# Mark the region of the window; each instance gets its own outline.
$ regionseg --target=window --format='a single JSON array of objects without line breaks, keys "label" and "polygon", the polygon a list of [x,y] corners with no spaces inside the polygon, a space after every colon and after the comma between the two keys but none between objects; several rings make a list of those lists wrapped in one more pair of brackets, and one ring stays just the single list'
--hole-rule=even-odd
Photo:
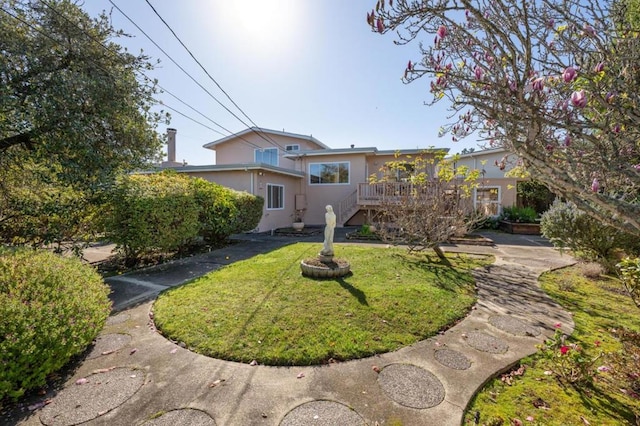
[{"label": "window", "polygon": [[267,210],[279,210],[284,209],[284,185],[267,184]]},{"label": "window", "polygon": [[254,159],[256,163],[262,163],[274,166],[278,166],[278,148],[262,148],[260,149],[255,149],[254,154],[255,152]]},{"label": "window", "polygon": [[288,145],[285,145],[285,150],[288,151],[299,151],[300,149],[300,145],[298,144],[292,144]]},{"label": "window", "polygon": [[349,170],[350,162],[335,162],[333,163],[311,163],[309,166],[310,184],[349,184]]},{"label": "window", "polygon": [[500,187],[483,187],[481,188],[476,188],[475,207],[482,214],[490,216],[498,216],[500,213],[500,206],[501,202],[500,197]]}]

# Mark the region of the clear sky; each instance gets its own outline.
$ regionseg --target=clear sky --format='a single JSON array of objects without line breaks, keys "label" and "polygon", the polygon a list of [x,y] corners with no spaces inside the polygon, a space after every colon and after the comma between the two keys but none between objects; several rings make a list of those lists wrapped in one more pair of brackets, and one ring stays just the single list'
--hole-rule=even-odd
[{"label": "clear sky", "polygon": [[[376,4],[373,0],[149,0],[207,71],[251,119],[260,127],[313,136],[332,148],[373,147],[384,149],[447,147],[452,154],[469,147],[478,148],[475,140],[454,143],[449,136],[438,138],[438,128],[447,121],[447,102],[430,107],[423,104],[431,98],[428,79],[420,80],[408,85],[400,81],[408,60],[420,60],[418,42],[405,46],[394,45],[392,36],[373,33],[366,22],[366,13]],[[178,63],[215,97],[245,122],[238,120],[195,83],[155,46],[107,0],[85,0],[83,8],[90,16],[97,16],[103,9],[111,13],[113,26],[133,36],[118,42],[136,54],[141,49],[161,64],[149,75],[158,79],[161,86],[204,115],[199,114],[166,93],[159,96],[165,104],[214,129],[209,129],[174,112],[169,126],[177,129],[177,160],[196,165],[213,163],[213,153],[201,147],[205,144],[244,129],[252,123],[239,112],[189,55],[144,0],[111,0]],[[433,36],[425,36],[424,41],[429,43]],[[167,126],[163,125],[159,129],[163,134]],[[223,130],[209,119],[228,129]]]}]

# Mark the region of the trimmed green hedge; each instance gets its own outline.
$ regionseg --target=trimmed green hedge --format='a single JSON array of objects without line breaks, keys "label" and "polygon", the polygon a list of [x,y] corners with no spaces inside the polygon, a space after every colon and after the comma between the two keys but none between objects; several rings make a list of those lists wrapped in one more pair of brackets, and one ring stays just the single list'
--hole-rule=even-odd
[{"label": "trimmed green hedge", "polygon": [[199,234],[209,241],[218,241],[226,239],[230,234],[234,233],[236,219],[240,213],[231,190],[218,184],[207,181],[201,178],[195,178],[190,180],[194,198],[199,208]]},{"label": "trimmed green hedge", "polygon": [[18,398],[27,390],[44,385],[47,376],[63,367],[73,356],[83,352],[103,327],[111,308],[111,303],[108,298],[109,290],[101,278],[90,266],[84,265],[76,258],[65,258],[47,251],[11,250],[0,248],[0,400],[7,398]]},{"label": "trimmed green hedge", "polygon": [[232,232],[233,233],[237,233],[249,231],[257,227],[262,217],[264,202],[264,198],[244,192],[231,190],[234,195],[234,199],[238,212]]}]

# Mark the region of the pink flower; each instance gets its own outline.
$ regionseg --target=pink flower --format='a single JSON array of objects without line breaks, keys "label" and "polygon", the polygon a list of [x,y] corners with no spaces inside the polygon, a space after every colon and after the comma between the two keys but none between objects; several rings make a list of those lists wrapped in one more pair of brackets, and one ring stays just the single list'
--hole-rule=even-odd
[{"label": "pink flower", "polygon": [[569,147],[571,145],[572,141],[572,137],[570,135],[566,135],[564,139],[564,145],[565,147]]},{"label": "pink flower", "polygon": [[579,90],[581,91],[574,91],[572,95],[571,96],[571,100],[572,104],[576,107],[581,108],[585,107],[587,103],[587,98],[584,90]]},{"label": "pink flower", "polygon": [[610,368],[607,366],[602,365],[604,366],[600,366],[596,369],[600,372],[606,372],[610,371]]},{"label": "pink flower", "polygon": [[633,167],[635,170],[640,172],[640,163],[633,166]]},{"label": "pink flower", "polygon": [[600,186],[599,182],[597,178],[594,178],[592,182],[591,189],[594,192],[598,192],[600,188]]},{"label": "pink flower", "polygon": [[617,135],[618,134],[619,134],[621,130],[621,126],[618,124],[617,124],[613,127],[612,132]]},{"label": "pink flower", "polygon": [[590,36],[595,36],[595,29],[590,25],[586,23],[583,26],[583,31],[585,35]]},{"label": "pink flower", "polygon": [[569,83],[575,79],[577,75],[577,73],[576,69],[570,66],[565,69],[562,75],[563,79],[566,83]]},{"label": "pink flower", "polygon": [[602,344],[601,343],[599,340],[595,340],[597,341],[594,341],[594,345],[597,347],[598,347]]},{"label": "pink flower", "polygon": [[411,71],[410,70],[412,69],[412,65],[413,65],[411,60],[410,59],[407,66],[407,70]]},{"label": "pink flower", "polygon": [[557,329],[561,328],[562,324],[561,326],[561,323],[557,323],[553,326]]},{"label": "pink flower", "polygon": [[564,346],[564,345],[560,347],[560,351],[562,355],[566,355],[570,349],[568,346]]},{"label": "pink flower", "polygon": [[599,73],[603,71],[604,69],[604,64],[603,62],[599,62],[594,68],[594,72]]},{"label": "pink flower", "polygon": [[442,25],[438,28],[437,32],[438,38],[439,36],[442,40],[447,34],[447,30],[445,26],[443,25]]},{"label": "pink flower", "polygon": [[377,29],[378,32],[381,33],[384,31],[384,24],[382,18],[378,18],[376,23]]},{"label": "pink flower", "polygon": [[476,80],[482,80],[484,72],[480,66],[476,66],[474,70]]},{"label": "pink flower", "polygon": [[532,85],[533,90],[539,91],[543,90],[544,86],[544,78],[540,77],[533,80]]}]

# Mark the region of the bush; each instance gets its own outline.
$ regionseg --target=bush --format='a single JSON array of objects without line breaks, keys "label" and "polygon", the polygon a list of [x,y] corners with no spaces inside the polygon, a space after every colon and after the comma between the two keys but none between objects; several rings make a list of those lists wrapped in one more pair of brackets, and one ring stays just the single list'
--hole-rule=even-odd
[{"label": "bush", "polygon": [[638,242],[630,235],[622,232],[610,226],[605,225],[580,210],[572,203],[556,201],[547,212],[542,215],[541,222],[541,233],[552,241],[555,246],[568,248],[576,253],[580,257],[600,263],[608,272],[612,272],[615,264],[615,254],[617,250],[633,252],[638,249]]},{"label": "bush", "polygon": [[626,290],[636,305],[636,306],[640,308],[640,257],[634,259],[627,257],[616,265],[621,280]]},{"label": "bush", "polygon": [[237,233],[249,231],[257,227],[262,217],[264,202],[264,198],[250,194],[246,192],[232,190],[234,197],[234,202],[238,211],[233,228],[231,233]]},{"label": "bush", "polygon": [[234,194],[231,190],[216,183],[207,181],[201,178],[195,178],[190,181],[191,188],[193,192],[193,196],[199,208],[199,234],[209,241],[219,242],[225,239],[234,232],[236,220],[239,213],[239,209],[235,200]]},{"label": "bush", "polygon": [[74,258],[64,258],[46,251],[0,249],[0,399],[20,397],[26,390],[44,385],[47,376],[65,365],[71,357],[84,351],[102,328],[110,311],[109,289],[93,269]]},{"label": "bush", "polygon": [[513,222],[526,223],[535,223],[537,218],[537,214],[534,208],[528,207],[507,206],[502,209],[501,219]]},{"label": "bush", "polygon": [[142,255],[160,251],[174,251],[188,246],[198,234],[200,209],[191,186],[190,178],[172,171],[166,171],[149,175],[128,175],[119,179],[111,194],[110,211],[107,215],[105,226],[107,237],[117,245],[130,263]]}]

